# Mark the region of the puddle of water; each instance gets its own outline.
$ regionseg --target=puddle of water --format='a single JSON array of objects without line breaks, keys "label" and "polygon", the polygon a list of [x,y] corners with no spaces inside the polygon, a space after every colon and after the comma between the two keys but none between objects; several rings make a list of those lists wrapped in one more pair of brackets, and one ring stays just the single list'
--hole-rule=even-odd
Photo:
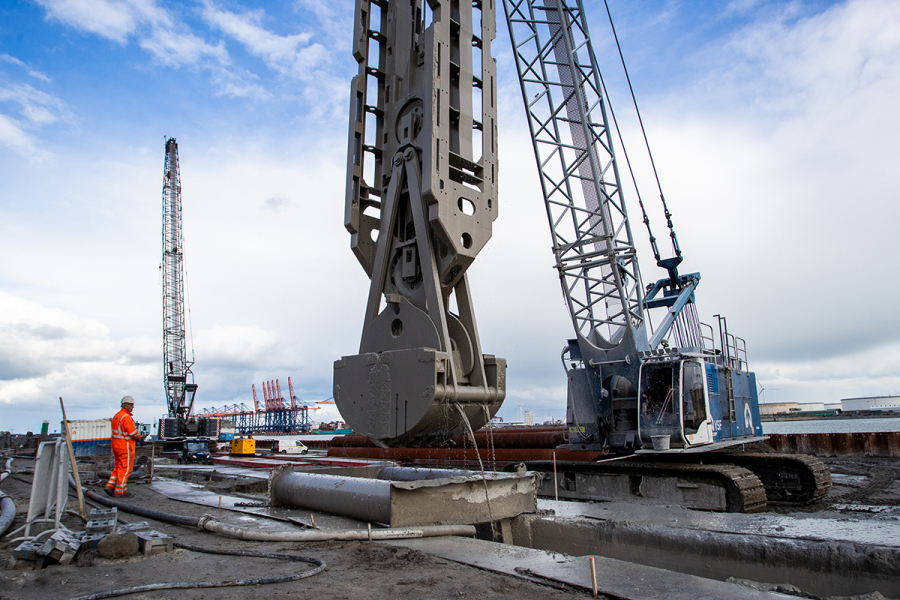
[{"label": "puddle of water", "polygon": [[862,485],[868,481],[868,477],[864,476],[856,475],[838,474],[832,473],[831,478],[833,484],[856,485]]}]

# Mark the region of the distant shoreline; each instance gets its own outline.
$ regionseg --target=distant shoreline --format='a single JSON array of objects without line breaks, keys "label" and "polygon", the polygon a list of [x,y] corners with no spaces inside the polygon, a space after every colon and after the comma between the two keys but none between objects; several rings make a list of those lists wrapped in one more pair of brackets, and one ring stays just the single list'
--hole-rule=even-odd
[{"label": "distant shoreline", "polygon": [[884,418],[896,418],[900,417],[900,412],[879,412],[875,413],[857,413],[826,415],[818,414],[807,415],[799,414],[767,415],[762,415],[759,419],[763,422],[805,421],[814,420],[834,420],[857,419]]}]

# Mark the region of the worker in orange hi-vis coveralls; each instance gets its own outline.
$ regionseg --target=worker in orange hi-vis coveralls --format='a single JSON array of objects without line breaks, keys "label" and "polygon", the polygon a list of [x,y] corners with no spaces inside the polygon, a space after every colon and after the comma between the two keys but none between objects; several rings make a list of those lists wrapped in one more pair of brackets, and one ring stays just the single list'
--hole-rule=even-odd
[{"label": "worker in orange hi-vis coveralls", "polygon": [[121,401],[121,408],[112,419],[112,430],[111,445],[114,458],[114,469],[110,478],[105,487],[105,492],[111,496],[123,496],[127,494],[127,482],[130,475],[135,457],[135,442],[140,436],[132,415],[135,400],[130,396],[124,396]]}]

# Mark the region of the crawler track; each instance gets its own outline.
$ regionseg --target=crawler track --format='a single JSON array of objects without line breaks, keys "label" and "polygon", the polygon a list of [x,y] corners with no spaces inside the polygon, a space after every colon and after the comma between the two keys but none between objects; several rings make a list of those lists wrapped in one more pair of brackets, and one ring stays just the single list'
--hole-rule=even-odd
[{"label": "crawler track", "polygon": [[768,501],[777,504],[811,504],[825,497],[831,489],[831,474],[827,466],[820,460],[814,456],[798,454],[794,455],[744,452],[724,455],[724,460],[752,471],[763,483]]},{"label": "crawler track", "polygon": [[674,504],[696,509],[729,512],[759,512],[766,509],[766,492],[760,479],[746,468],[728,464],[707,464],[627,459],[600,463],[584,462],[556,462],[556,490],[554,490],[553,464],[546,461],[526,462],[527,469],[544,473],[538,493],[543,497],[575,500],[632,500],[662,504]]}]

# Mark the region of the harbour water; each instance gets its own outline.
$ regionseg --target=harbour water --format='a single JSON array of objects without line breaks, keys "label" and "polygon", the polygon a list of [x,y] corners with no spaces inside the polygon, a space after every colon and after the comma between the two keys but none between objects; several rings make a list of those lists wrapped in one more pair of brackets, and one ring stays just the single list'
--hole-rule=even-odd
[{"label": "harbour water", "polygon": [[826,433],[867,433],[900,431],[900,417],[891,417],[887,418],[839,418],[787,421],[762,422],[764,434],[803,434]]}]

